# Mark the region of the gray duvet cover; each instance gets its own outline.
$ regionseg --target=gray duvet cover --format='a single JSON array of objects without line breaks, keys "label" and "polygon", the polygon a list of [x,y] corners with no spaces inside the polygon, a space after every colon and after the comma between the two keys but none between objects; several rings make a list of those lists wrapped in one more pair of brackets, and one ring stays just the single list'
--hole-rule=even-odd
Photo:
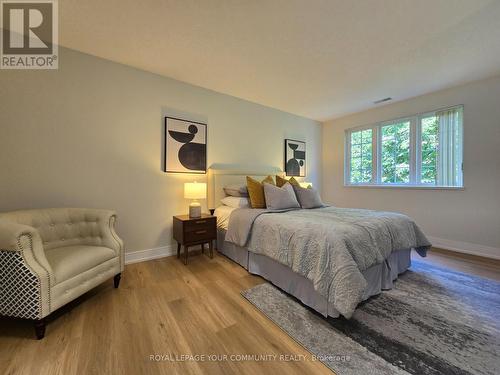
[{"label": "gray duvet cover", "polygon": [[372,266],[383,262],[393,251],[413,248],[423,256],[431,245],[417,225],[407,216],[396,213],[357,209],[325,207],[316,209],[303,209],[275,212],[263,209],[238,209],[232,212],[226,236],[226,241],[245,247],[252,252],[265,255],[289,267],[294,271],[311,280],[316,291],[327,299],[345,318],[350,318],[356,307],[362,299],[363,293],[367,285],[361,272]]}]

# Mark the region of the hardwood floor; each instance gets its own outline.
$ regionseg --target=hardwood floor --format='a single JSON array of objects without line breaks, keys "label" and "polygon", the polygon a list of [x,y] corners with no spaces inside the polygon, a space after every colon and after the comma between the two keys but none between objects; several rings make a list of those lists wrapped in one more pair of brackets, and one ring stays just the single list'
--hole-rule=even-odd
[{"label": "hardwood floor", "polygon": [[427,257],[423,258],[414,252],[412,252],[412,259],[423,262],[437,265],[457,270],[458,271],[475,275],[482,277],[500,281],[500,260],[498,260],[471,255],[451,251],[437,248],[432,248],[428,253]]},{"label": "hardwood floor", "polygon": [[[309,361],[246,361],[242,358],[238,361],[230,361],[232,355],[309,355],[309,353],[276,326],[241,296],[240,292],[265,281],[259,277],[248,274],[244,269],[219,254],[212,260],[205,256],[191,256],[189,265],[185,266],[175,257],[171,257],[127,266],[119,289],[114,290],[112,279],[62,309],[50,318],[45,339],[36,342],[30,322],[0,317],[0,374],[169,374],[333,374],[322,363]],[[431,252],[425,261],[500,280],[500,266],[493,262],[448,255],[437,250]],[[181,355],[206,355],[205,361],[182,360]],[[168,356],[156,361],[150,359],[151,355]],[[216,361],[208,355],[219,355]],[[226,353],[228,360],[219,357]]]},{"label": "hardwood floor", "polygon": [[282,355],[297,354],[308,355],[306,351],[264,316],[240,295],[241,291],[263,282],[261,278],[249,274],[246,270],[220,255],[216,255],[213,260],[204,255],[190,257],[187,267],[174,257],[128,265],[122,277],[120,288],[114,290],[112,280],[93,290],[56,314],[49,322],[45,339],[41,341],[34,340],[31,323],[21,320],[0,318],[0,374],[247,374],[332,374],[321,362],[251,361],[161,361],[150,361],[151,354],[177,356],[193,354],[215,355],[272,354]]}]

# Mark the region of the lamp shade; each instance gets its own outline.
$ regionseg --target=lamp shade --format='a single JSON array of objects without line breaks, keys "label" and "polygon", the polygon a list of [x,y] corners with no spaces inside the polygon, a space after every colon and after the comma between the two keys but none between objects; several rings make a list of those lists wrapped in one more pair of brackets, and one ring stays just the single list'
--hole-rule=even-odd
[{"label": "lamp shade", "polygon": [[200,183],[195,182],[191,183],[184,183],[184,198],[189,199],[205,199],[206,197],[206,183]]}]

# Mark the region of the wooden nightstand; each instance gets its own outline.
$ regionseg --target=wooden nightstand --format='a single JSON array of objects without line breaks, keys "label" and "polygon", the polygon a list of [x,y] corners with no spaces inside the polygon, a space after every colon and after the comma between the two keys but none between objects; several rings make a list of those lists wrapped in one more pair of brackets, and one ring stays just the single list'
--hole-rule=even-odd
[{"label": "wooden nightstand", "polygon": [[178,242],[177,253],[177,257],[180,258],[180,254],[181,246],[184,246],[184,264],[187,264],[188,258],[188,250],[190,246],[201,245],[202,253],[204,252],[204,246],[207,242],[209,245],[210,257],[213,258],[213,241],[216,240],[217,235],[216,226],[216,217],[208,214],[202,214],[201,218],[190,218],[189,215],[179,215],[173,217],[173,238]]}]

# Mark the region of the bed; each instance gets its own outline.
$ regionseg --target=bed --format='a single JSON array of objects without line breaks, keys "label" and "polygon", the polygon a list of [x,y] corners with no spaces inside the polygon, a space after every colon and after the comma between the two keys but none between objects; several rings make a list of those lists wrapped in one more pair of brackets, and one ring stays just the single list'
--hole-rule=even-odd
[{"label": "bed", "polygon": [[[214,215],[218,217],[218,251],[254,274],[259,275],[326,317],[350,317],[360,302],[393,287],[394,280],[411,266],[410,252],[415,249],[424,257],[430,244],[418,227],[407,217],[400,214],[332,207],[304,210],[292,210],[284,212],[271,212],[253,209],[237,209],[221,205],[220,201],[225,195],[222,187],[238,183],[243,184],[247,175],[262,180],[266,175],[283,174],[278,168],[262,168],[258,170],[246,168],[210,168],[208,175],[208,207],[216,207]],[[376,244],[371,249],[368,244]]]}]

